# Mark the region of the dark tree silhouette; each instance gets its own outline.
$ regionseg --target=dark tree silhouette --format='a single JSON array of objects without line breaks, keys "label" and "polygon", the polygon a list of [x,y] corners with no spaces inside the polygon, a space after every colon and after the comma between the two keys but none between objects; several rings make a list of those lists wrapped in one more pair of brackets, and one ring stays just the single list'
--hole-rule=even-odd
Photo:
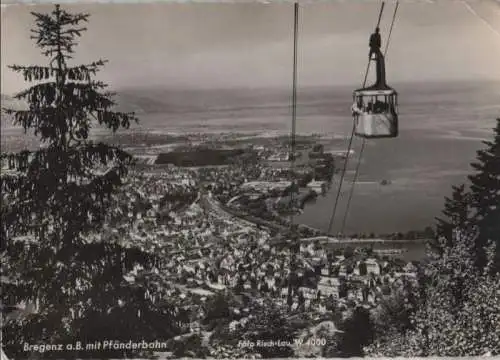
[{"label": "dark tree silhouette", "polygon": [[478,356],[487,353],[494,355],[500,354],[500,329],[497,325],[500,321],[500,288],[499,269],[500,215],[498,206],[500,202],[500,119],[497,119],[497,125],[494,131],[495,136],[493,141],[484,141],[488,148],[477,151],[477,162],[471,164],[476,173],[470,176],[471,185],[469,191],[465,191],[465,186],[454,187],[452,199],[446,199],[444,214],[448,220],[441,220],[438,225],[438,238],[433,245],[440,251],[431,251],[426,261],[419,266],[418,279],[419,285],[418,300],[415,312],[412,317],[412,329],[408,329],[404,334],[398,334],[372,346],[367,350],[369,355],[404,356]]},{"label": "dark tree silhouette", "polygon": [[358,357],[363,356],[363,347],[372,342],[375,331],[374,325],[370,317],[369,311],[362,307],[358,307],[353,312],[351,316],[342,323],[339,328],[343,332],[334,336],[324,349],[324,357]]},{"label": "dark tree silhouette", "polygon": [[459,230],[469,232],[476,232],[478,236],[474,237],[475,247],[476,264],[480,269],[486,265],[486,255],[484,250],[491,241],[496,242],[497,253],[491,271],[498,272],[500,268],[500,146],[500,117],[494,130],[494,141],[483,141],[487,148],[477,151],[477,159],[471,165],[476,174],[469,175],[470,185],[468,191],[464,185],[454,186],[451,198],[445,198],[445,207],[443,211],[444,219],[438,218],[436,239],[429,242],[430,248],[439,254],[443,254],[444,248],[453,246],[454,231]]},{"label": "dark tree silhouette", "polygon": [[[436,239],[431,239],[429,242],[430,247],[439,254],[443,254],[444,250],[443,246],[450,247],[453,245],[453,230],[458,228],[464,230],[470,226],[471,208],[471,196],[466,191],[465,185],[453,186],[452,194],[451,198],[445,196],[445,202],[444,209],[442,212],[445,218],[437,218],[437,235]],[[441,237],[441,241],[437,239]]]},{"label": "dark tree silhouette", "polygon": [[477,151],[477,161],[471,164],[472,168],[475,170],[475,174],[469,176],[472,205],[474,209],[473,222],[476,226],[479,232],[476,241],[476,250],[478,258],[478,265],[481,267],[485,265],[486,259],[486,255],[484,251],[485,246],[491,241],[496,242],[496,252],[495,263],[491,270],[496,272],[500,271],[500,118],[498,118],[496,126],[494,129],[494,137],[493,141],[482,141],[487,148]]},{"label": "dark tree silhouette", "polygon": [[[86,30],[78,24],[88,21],[89,14],[70,14],[56,5],[51,14],[33,13],[36,24],[32,37],[48,61],[47,66],[9,66],[34,85],[14,96],[30,105],[26,110],[3,109],[18,124],[38,137],[42,144],[39,150],[10,154],[2,154],[2,161],[9,166],[10,171],[1,172],[2,207],[1,211],[2,271],[9,279],[2,277],[2,304],[13,305],[23,302],[36,303],[35,313],[6,325],[3,341],[7,354],[17,357],[29,356],[21,348],[22,344],[83,342],[106,339],[159,339],[174,331],[168,326],[169,312],[152,306],[144,287],[127,285],[122,277],[136,265],[151,266],[155,258],[134,247],[126,247],[117,241],[91,241],[89,235],[103,223],[114,193],[121,185],[132,159],[130,155],[116,147],[93,142],[89,137],[92,124],[96,123],[113,131],[130,126],[136,119],[133,114],[111,111],[115,104],[104,83],[92,79],[105,62],[101,60],[85,65],[70,65],[77,38]],[[78,351],[66,354],[45,352],[44,357],[54,356],[67,358],[78,355]],[[86,351],[85,356],[93,355]]]}]

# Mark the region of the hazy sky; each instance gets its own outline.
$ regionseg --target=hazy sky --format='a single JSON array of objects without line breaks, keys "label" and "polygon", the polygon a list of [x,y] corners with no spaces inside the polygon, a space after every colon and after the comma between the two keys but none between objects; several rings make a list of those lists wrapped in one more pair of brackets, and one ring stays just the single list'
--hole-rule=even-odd
[{"label": "hazy sky", "polygon": [[[114,88],[153,86],[201,88],[242,87],[283,87],[291,85],[293,5],[289,3],[271,4],[248,3],[232,4],[170,4],[95,4],[63,5],[70,11],[90,13],[89,31],[84,34],[77,50],[76,60],[86,62],[105,57],[110,62],[100,75],[100,79],[111,82]],[[401,1],[387,57],[387,82],[466,79],[500,79],[500,4],[492,0],[476,1],[441,0],[436,3],[419,1]],[[368,38],[375,25],[380,1],[351,1],[327,3],[303,3],[300,11],[299,66],[299,86],[348,84],[359,85],[362,81],[368,53]],[[51,6],[33,6],[18,5],[2,8],[1,35],[1,93],[13,93],[24,86],[23,79],[6,68],[8,64],[40,64],[41,57],[30,39],[29,30],[33,23],[30,11],[46,12],[51,10]],[[387,1],[381,27],[385,42],[395,4]]]}]

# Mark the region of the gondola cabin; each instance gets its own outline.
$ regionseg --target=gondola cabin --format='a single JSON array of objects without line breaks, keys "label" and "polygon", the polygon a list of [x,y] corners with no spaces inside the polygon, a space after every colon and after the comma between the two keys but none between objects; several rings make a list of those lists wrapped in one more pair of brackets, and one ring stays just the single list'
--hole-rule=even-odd
[{"label": "gondola cabin", "polygon": [[353,116],[355,124],[355,135],[364,138],[393,138],[398,136],[398,113],[397,92],[389,86],[384,89],[372,89],[368,88],[355,90],[353,94],[353,99],[354,103],[352,109]]}]

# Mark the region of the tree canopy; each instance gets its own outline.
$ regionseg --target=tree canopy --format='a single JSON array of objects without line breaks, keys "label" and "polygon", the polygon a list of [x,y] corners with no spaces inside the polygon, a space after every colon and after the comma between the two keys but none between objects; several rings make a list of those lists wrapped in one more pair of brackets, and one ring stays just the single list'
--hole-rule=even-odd
[{"label": "tree canopy", "polygon": [[469,190],[465,185],[454,186],[452,198],[445,198],[444,219],[438,219],[436,239],[430,243],[427,261],[421,266],[419,274],[419,287],[415,309],[411,317],[411,323],[402,334],[397,334],[384,339],[380,338],[365,349],[368,355],[401,356],[476,356],[488,353],[494,355],[500,355],[500,278],[499,274],[500,226],[499,206],[500,200],[500,119],[497,119],[493,141],[485,141],[486,149],[477,151],[477,160],[472,165],[475,173],[468,177],[471,183]]},{"label": "tree canopy", "polygon": [[[121,128],[127,129],[137,119],[133,114],[114,111],[113,93],[106,91],[106,84],[93,79],[107,61],[99,60],[85,65],[74,65],[72,56],[78,39],[86,29],[79,24],[88,22],[89,14],[71,14],[56,4],[53,10],[46,14],[33,12],[35,27],[32,32],[35,43],[47,60],[47,65],[11,65],[10,69],[20,74],[31,86],[15,95],[16,99],[24,101],[30,106],[26,109],[1,109],[27,132],[33,132],[40,140],[41,146],[38,150],[15,153],[2,153],[2,161],[10,169],[1,173],[2,206],[1,210],[2,272],[9,275],[2,278],[2,303],[9,305],[24,303],[34,303],[34,310],[28,316],[5,324],[3,341],[7,354],[15,357],[26,356],[22,351],[22,344],[82,342],[106,338],[123,339],[138,338],[159,340],[178,331],[171,325],[171,313],[168,307],[153,306],[152,301],[146,294],[148,285],[127,284],[122,277],[139,265],[151,268],[156,261],[155,256],[122,241],[90,235],[98,233],[113,202],[113,196],[126,179],[128,167],[134,162],[132,156],[118,147],[92,141],[91,126],[101,126],[114,132]],[[78,351],[70,351],[66,354],[48,353],[43,356],[71,357],[78,356]]]}]

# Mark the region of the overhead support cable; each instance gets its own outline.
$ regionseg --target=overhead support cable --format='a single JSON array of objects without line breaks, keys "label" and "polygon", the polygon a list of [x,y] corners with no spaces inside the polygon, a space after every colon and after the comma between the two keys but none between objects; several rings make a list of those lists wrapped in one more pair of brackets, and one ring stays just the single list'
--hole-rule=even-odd
[{"label": "overhead support cable", "polygon": [[293,62],[292,85],[292,117],[290,153],[291,160],[290,167],[290,172],[292,180],[292,187],[290,197],[290,203],[292,210],[290,220],[291,227],[293,227],[294,221],[295,199],[294,193],[295,191],[295,183],[294,179],[295,169],[296,136],[296,128],[297,106],[297,71],[298,37],[299,4],[295,1],[294,6],[294,11],[293,50]]}]

